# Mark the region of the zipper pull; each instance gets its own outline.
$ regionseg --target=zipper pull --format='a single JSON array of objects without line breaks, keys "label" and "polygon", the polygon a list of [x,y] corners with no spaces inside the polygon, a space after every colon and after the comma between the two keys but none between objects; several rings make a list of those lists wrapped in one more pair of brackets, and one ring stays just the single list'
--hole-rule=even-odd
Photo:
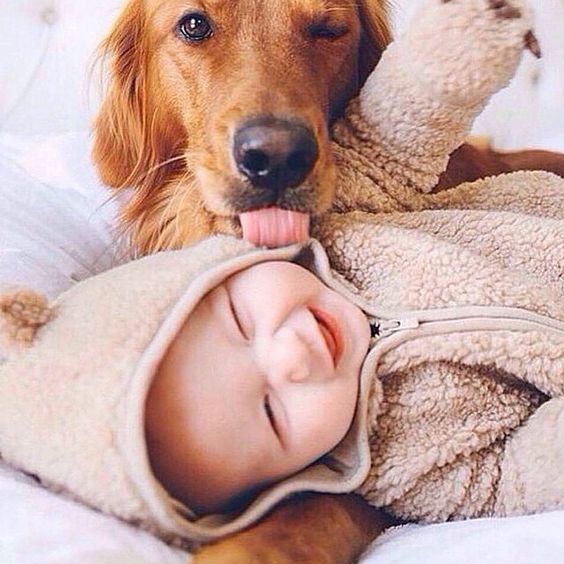
[{"label": "zipper pull", "polygon": [[385,320],[374,318],[369,319],[372,340],[376,340],[388,336],[396,332],[404,330],[415,329],[419,327],[420,322],[417,318],[411,317],[405,317],[407,318]]}]

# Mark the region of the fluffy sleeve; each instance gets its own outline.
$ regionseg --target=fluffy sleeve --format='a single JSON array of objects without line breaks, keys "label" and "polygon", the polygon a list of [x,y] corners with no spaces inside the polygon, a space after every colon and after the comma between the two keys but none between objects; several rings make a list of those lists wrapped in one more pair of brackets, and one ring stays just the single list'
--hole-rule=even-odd
[{"label": "fluffy sleeve", "polygon": [[414,19],[411,28],[390,46],[366,83],[358,99],[352,102],[345,118],[334,127],[335,150],[340,171],[336,210],[399,211],[407,208],[410,202],[417,202],[418,193],[431,191],[446,166],[450,153],[462,143],[469,132],[473,121],[492,95],[509,82],[517,67],[525,46],[536,51],[530,11],[522,0],[428,0]]},{"label": "fluffy sleeve", "polygon": [[564,499],[564,397],[557,397],[550,400],[541,406],[527,422],[508,440],[501,468],[501,474],[496,509],[496,513],[502,515],[511,515],[529,513],[533,511],[548,510],[560,508]]}]

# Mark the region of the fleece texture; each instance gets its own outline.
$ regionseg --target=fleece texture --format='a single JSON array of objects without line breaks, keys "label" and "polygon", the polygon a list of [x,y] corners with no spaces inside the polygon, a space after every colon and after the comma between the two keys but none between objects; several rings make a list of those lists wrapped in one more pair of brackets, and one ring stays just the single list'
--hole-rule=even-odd
[{"label": "fleece texture", "polygon": [[[170,496],[154,476],[148,458],[144,427],[146,397],[160,362],[182,326],[190,320],[190,312],[208,292],[236,272],[268,260],[299,260],[305,250],[298,245],[275,250],[262,250],[234,237],[216,236],[186,250],[160,253],[135,261],[79,283],[50,305],[43,297],[28,289],[5,289],[0,296],[0,333],[8,358],[0,367],[0,455],[5,462],[36,477],[44,486],[155,533],[166,540],[190,548],[249,526],[280,500],[293,493],[306,490],[345,493],[362,484],[370,463],[366,448],[365,411],[356,417],[347,436],[332,454],[329,463],[320,462],[261,494],[246,511],[231,514],[199,515]],[[317,242],[311,242],[318,251],[319,275],[341,292],[347,290],[332,278],[326,255]]]},{"label": "fleece texture", "polygon": [[[0,300],[0,324],[9,358],[0,368],[0,452],[4,461],[40,477],[43,483],[56,491],[64,491],[87,504],[131,522],[142,523],[148,528],[170,534],[183,532],[169,515],[175,513],[166,494],[153,477],[147,461],[143,425],[144,399],[159,361],[183,320],[206,291],[230,273],[233,261],[223,261],[250,249],[249,245],[234,239],[218,239],[207,241],[188,255],[156,255],[147,263],[141,260],[86,280],[65,293],[51,307],[31,291],[5,291]],[[192,292],[184,297],[187,287]]]},{"label": "fleece texture", "polygon": [[[523,172],[489,178],[435,194],[430,193],[445,167],[449,153],[463,141],[473,120],[492,94],[511,79],[533,22],[525,2],[427,1],[407,34],[392,44],[343,121],[335,127],[335,149],[340,165],[338,196],[332,213],[318,221],[313,233],[328,251],[332,265],[355,292],[378,308],[380,316],[410,326],[449,318],[448,324],[418,328],[411,340],[409,330],[384,339],[368,404],[371,464],[370,476],[358,491],[374,504],[404,519],[434,521],[490,515],[507,515],[563,507],[564,405],[564,180],[548,173]],[[494,311],[499,305],[545,316],[528,325],[520,320],[520,312]]]},{"label": "fleece texture", "polygon": [[490,205],[484,210],[443,209],[406,214],[371,214],[360,212],[330,216],[316,234],[327,250],[331,263],[354,292],[372,304],[376,318],[404,323],[407,328],[377,340],[372,354],[378,357],[373,388],[367,400],[371,458],[371,472],[359,492],[377,507],[384,507],[400,518],[430,522],[491,515],[502,516],[564,507],[564,477],[561,471],[564,453],[564,201],[549,198],[555,188],[564,196],[564,180],[539,172],[542,182],[535,202],[523,203],[521,213],[505,211],[510,198],[520,198],[522,175],[514,175],[514,191],[496,190],[496,178],[481,184],[491,191]]},{"label": "fleece texture", "polygon": [[147,257],[78,284],[50,306],[34,293],[20,290],[5,293],[0,303],[0,330],[13,355],[0,368],[0,454],[7,462],[39,477],[44,484],[106,512],[142,526],[170,540],[204,542],[252,524],[283,497],[296,491],[361,492],[370,502],[403,518],[432,521],[487,515],[507,515],[564,507],[564,192],[564,180],[547,173],[519,173],[486,179],[436,194],[428,193],[446,164],[448,153],[464,139],[472,120],[489,96],[509,80],[520,58],[531,23],[530,14],[522,1],[512,0],[510,5],[484,0],[428,0],[414,28],[392,45],[343,120],[335,127],[335,149],[341,170],[334,210],[316,222],[307,266],[327,284],[361,306],[374,328],[375,338],[363,367],[357,413],[347,437],[329,457],[262,494],[240,515],[198,516],[169,496],[155,479],[148,463],[143,428],[145,395],[164,352],[200,298],[232,273],[265,260],[296,260],[297,248],[258,250],[230,237],[216,237],[189,249]]}]

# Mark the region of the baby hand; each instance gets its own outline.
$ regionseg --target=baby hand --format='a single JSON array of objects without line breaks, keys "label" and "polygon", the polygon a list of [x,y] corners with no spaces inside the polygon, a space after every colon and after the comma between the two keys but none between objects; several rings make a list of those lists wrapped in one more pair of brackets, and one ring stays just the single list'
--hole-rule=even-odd
[{"label": "baby hand", "polygon": [[459,106],[472,106],[483,103],[494,93],[507,84],[514,74],[524,49],[529,49],[536,57],[540,56],[540,48],[532,31],[533,21],[532,13],[525,0],[428,0],[416,16],[407,34],[398,40],[398,46],[403,52],[402,58],[410,68],[408,72],[413,73],[424,88],[429,89],[444,102]]}]

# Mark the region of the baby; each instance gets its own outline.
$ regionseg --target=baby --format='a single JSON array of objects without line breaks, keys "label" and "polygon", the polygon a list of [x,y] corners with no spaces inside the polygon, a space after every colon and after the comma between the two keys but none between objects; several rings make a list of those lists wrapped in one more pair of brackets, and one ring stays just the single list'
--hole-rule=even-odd
[{"label": "baby", "polygon": [[359,308],[320,281],[310,272],[292,262],[264,262],[234,275],[208,293],[196,307],[165,355],[151,388],[147,402],[147,429],[149,452],[155,472],[175,497],[200,513],[220,512],[246,494],[297,472],[334,448],[345,435],[352,421],[357,399],[360,368],[368,350],[370,337],[369,324]]},{"label": "baby", "polygon": [[[359,492],[371,503],[405,519],[433,521],[489,515],[506,515],[564,507],[564,402],[564,306],[562,280],[553,268],[564,261],[564,202],[559,202],[560,219],[544,219],[553,203],[541,198],[521,205],[530,215],[457,211],[393,215],[383,222],[370,213],[331,215],[317,233],[326,250],[314,239],[305,246],[262,251],[231,237],[215,237],[186,250],[156,254],[79,283],[49,307],[31,292],[6,293],[1,301],[3,345],[13,350],[11,358],[0,368],[0,451],[5,461],[36,476],[48,487],[64,492],[96,508],[142,526],[167,539],[193,543],[209,541],[252,524],[281,499],[296,491]],[[564,195],[564,181],[542,173],[543,186],[550,183]],[[464,232],[479,225],[488,226],[483,237],[465,238]],[[523,228],[532,244],[520,244]]]}]

